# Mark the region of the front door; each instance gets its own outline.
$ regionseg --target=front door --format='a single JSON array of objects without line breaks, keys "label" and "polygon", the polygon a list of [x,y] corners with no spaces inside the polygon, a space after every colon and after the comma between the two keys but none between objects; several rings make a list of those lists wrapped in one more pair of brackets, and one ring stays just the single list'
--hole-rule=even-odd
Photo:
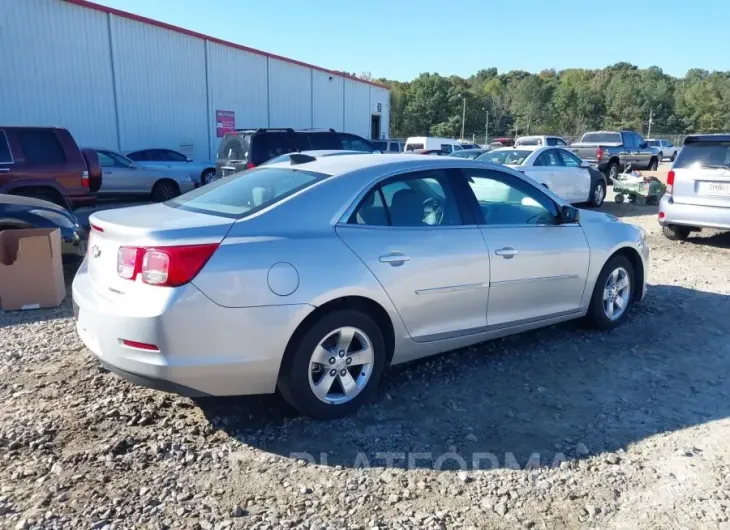
[{"label": "front door", "polygon": [[562,159],[565,173],[570,184],[570,202],[585,202],[590,199],[591,189],[591,177],[588,168],[582,167],[582,160],[570,152],[565,149],[557,149],[558,152]]},{"label": "front door", "polygon": [[412,338],[419,343],[481,332],[486,328],[489,278],[489,259],[481,232],[475,225],[465,223],[465,216],[470,214],[459,209],[452,178],[459,173],[442,170],[431,170],[405,174],[387,180],[367,194],[348,224],[338,224],[337,234],[360,258],[378,280],[393,302]]},{"label": "front door", "polygon": [[517,177],[497,170],[469,169],[463,173],[478,205],[478,213],[483,217],[481,228],[490,256],[490,286],[487,318],[489,329],[495,329],[533,322],[578,311],[586,282],[589,263],[589,249],[586,237],[578,224],[557,224],[557,207],[553,200],[531,184]]},{"label": "front door", "polygon": [[542,152],[536,159],[532,167],[528,166],[524,168],[525,174],[537,181],[543,184],[562,198],[568,200],[572,200],[572,179],[566,173],[562,158],[559,155],[556,149],[549,149]]}]

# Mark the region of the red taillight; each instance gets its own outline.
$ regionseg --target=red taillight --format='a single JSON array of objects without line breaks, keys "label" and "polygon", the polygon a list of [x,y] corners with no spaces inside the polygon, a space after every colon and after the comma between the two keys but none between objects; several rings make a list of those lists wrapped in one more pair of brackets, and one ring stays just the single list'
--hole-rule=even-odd
[{"label": "red taillight", "polygon": [[667,178],[666,189],[666,193],[671,195],[673,192],[673,187],[675,179],[675,174],[674,170],[670,170],[668,173]]},{"label": "red taillight", "polygon": [[665,218],[665,213],[661,211],[660,211],[658,215],[658,218],[661,220]]},{"label": "red taillight", "polygon": [[600,161],[603,159],[604,154],[604,150],[600,147],[599,146],[596,150],[596,158],[599,162]]},{"label": "red taillight", "polygon": [[98,226],[99,225],[90,224],[90,228],[93,230],[100,232],[104,232],[104,230],[103,228]]},{"label": "red taillight", "polygon": [[84,170],[81,175],[81,179],[82,187],[87,188],[85,189],[90,189],[90,186],[89,175],[88,171]]},{"label": "red taillight", "polygon": [[246,169],[251,169],[255,168],[255,164],[253,162],[249,161],[246,166],[248,168]]},{"label": "red taillight", "polygon": [[122,338],[122,343],[124,346],[149,351],[160,351],[156,345],[145,343],[123,339]]},{"label": "red taillight", "polygon": [[217,249],[220,244],[211,244],[159,247],[120,247],[117,260],[117,270],[120,277],[133,280],[140,274],[143,282],[151,285],[175,287],[188,283],[195,277]]}]

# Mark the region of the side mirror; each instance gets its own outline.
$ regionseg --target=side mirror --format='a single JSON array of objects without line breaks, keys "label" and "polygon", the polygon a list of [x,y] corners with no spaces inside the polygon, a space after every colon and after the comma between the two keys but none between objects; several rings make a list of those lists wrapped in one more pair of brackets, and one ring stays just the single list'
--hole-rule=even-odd
[{"label": "side mirror", "polygon": [[590,168],[590,163],[586,161],[582,161],[580,165],[581,168]]},{"label": "side mirror", "polygon": [[568,205],[562,205],[560,212],[560,224],[566,224],[577,223],[580,217],[579,213],[579,209]]}]

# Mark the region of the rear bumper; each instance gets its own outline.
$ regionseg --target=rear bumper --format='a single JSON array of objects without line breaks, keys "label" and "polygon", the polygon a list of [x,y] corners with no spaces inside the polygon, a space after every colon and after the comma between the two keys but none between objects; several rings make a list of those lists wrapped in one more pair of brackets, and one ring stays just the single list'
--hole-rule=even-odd
[{"label": "rear bumper", "polygon": [[676,225],[698,228],[706,228],[725,229],[730,230],[730,208],[675,203],[671,197],[665,194],[660,201],[659,212],[665,215],[659,217],[659,223],[661,226]]},{"label": "rear bumper", "polygon": [[68,196],[66,197],[69,203],[73,209],[88,206],[92,206],[96,203],[97,199],[96,195],[90,195],[72,196]]},{"label": "rear bumper", "polygon": [[[73,300],[77,317],[77,332],[88,349],[107,369],[136,384],[188,396],[217,396],[270,393],[274,392],[281,362],[288,340],[296,327],[314,308],[306,304],[243,308],[227,308],[216,305],[191,284],[175,289],[157,288],[152,296],[143,297],[132,288],[128,294],[100,293],[90,279],[85,261],[81,266],[73,282]],[[122,340],[158,346],[159,351],[150,351],[125,345]]]}]

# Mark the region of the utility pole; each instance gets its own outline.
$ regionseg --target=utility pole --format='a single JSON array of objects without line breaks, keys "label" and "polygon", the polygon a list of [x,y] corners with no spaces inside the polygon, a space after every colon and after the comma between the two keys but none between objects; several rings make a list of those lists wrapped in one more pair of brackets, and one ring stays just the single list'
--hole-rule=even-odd
[{"label": "utility pole", "polygon": [[653,109],[650,109],[650,114],[648,128],[647,137],[650,138],[651,138],[651,130],[653,119]]},{"label": "utility pole", "polygon": [[461,136],[462,141],[464,138],[465,120],[466,104],[466,100],[465,96],[462,96],[463,102],[463,112],[462,119]]},{"label": "utility pole", "polygon": [[486,109],[485,111],[486,112],[485,123],[485,145],[489,145],[488,138],[488,131],[489,117],[489,113]]}]

